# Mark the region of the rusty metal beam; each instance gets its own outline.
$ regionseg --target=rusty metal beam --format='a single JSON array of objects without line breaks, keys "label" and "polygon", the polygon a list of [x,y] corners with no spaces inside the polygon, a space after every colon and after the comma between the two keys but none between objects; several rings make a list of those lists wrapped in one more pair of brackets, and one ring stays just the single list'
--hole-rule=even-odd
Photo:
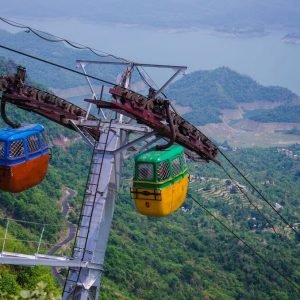
[{"label": "rusty metal beam", "polygon": [[[93,99],[85,101],[96,104],[97,108],[103,108],[110,109],[135,119],[153,129],[159,135],[171,139],[173,135],[170,127],[174,127],[176,137],[175,141],[196,154],[192,159],[201,159],[208,162],[213,161],[218,164],[221,164],[216,158],[218,151],[217,147],[199,130],[179,115],[174,111],[171,112],[171,118],[173,121],[173,126],[167,123],[168,118],[164,99],[158,98],[148,98],[130,90],[120,86],[115,86],[109,91],[113,98],[111,102]],[[85,126],[83,121],[98,121],[97,117],[89,114],[86,120],[87,113],[85,110],[61,98],[44,91],[24,85],[26,69],[19,66],[17,73],[11,76],[4,76],[0,77],[0,89],[2,92],[2,99],[6,102],[13,104],[22,109],[34,112],[73,130],[75,129],[74,124],[79,128],[82,127],[91,136],[97,140],[99,136],[99,130],[93,126]]]},{"label": "rusty metal beam", "polygon": [[[15,105],[20,108],[25,110],[34,112],[62,125],[70,129],[75,130],[71,121],[76,122],[80,128],[80,121],[86,118],[87,112],[80,107],[66,100],[52,94],[24,84],[26,71],[25,68],[19,67],[16,75],[6,76],[0,76],[0,91],[2,91],[2,100]],[[98,129],[86,126],[84,126],[91,136],[97,138],[99,134]],[[87,120],[94,121],[99,121],[96,117],[90,114],[89,113]]]},{"label": "rusty metal beam", "polygon": [[[96,107],[110,109],[135,119],[139,122],[148,126],[154,130],[157,134],[170,139],[172,138],[172,132],[170,127],[167,123],[167,113],[165,103],[166,100],[159,98],[149,98],[127,89],[119,86],[115,86],[109,91],[113,98],[112,102],[108,102],[102,100],[86,99],[87,102],[93,103],[98,106]],[[171,112],[173,123],[176,133],[176,137],[175,141],[191,151],[197,155],[192,157],[194,159],[201,159],[207,161],[207,162],[212,161],[220,165],[220,163],[216,158],[218,151],[217,147],[199,130],[175,112],[176,111]]]}]

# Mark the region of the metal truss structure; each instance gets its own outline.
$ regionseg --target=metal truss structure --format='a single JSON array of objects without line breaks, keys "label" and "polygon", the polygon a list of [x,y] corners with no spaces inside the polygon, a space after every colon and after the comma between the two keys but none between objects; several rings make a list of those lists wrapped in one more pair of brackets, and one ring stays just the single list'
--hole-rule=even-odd
[{"label": "metal truss structure", "polygon": [[[85,110],[63,99],[32,87],[25,87],[25,68],[19,68],[17,74],[12,76],[0,77],[0,89],[2,93],[1,113],[3,118],[14,127],[18,124],[10,121],[5,112],[5,106],[7,102],[26,110],[32,111],[73,130],[78,131],[85,140],[93,146],[93,152],[89,175],[72,257],[70,258],[36,254],[31,256],[14,253],[1,252],[0,257],[0,264],[37,265],[57,266],[69,268],[63,291],[62,300],[73,299],[79,300],[98,299],[100,290],[104,260],[115,204],[116,193],[119,187],[121,166],[126,150],[134,145],[145,142],[144,146],[140,148],[140,152],[162,137],[172,142],[176,142],[189,149],[189,155],[195,159],[218,162],[215,158],[218,152],[213,143],[202,133],[172,110],[170,102],[158,96],[164,89],[180,72],[185,71],[186,67],[178,66],[167,66],[146,64],[88,61],[76,61],[86,74],[85,67],[90,64],[123,64],[125,68],[120,84],[110,89],[112,103],[102,100],[103,87],[99,100],[88,77],[86,78],[92,94],[92,99],[86,100],[90,106]],[[156,91],[151,89],[147,97],[130,90],[133,68],[143,67],[168,68],[175,70],[173,75]],[[90,113],[94,104],[102,114],[100,119]],[[109,109],[116,112],[114,119],[108,119],[104,109]],[[133,141],[129,142],[129,133],[137,133],[142,135]],[[138,120],[136,124],[129,119],[125,119],[123,115]]]}]

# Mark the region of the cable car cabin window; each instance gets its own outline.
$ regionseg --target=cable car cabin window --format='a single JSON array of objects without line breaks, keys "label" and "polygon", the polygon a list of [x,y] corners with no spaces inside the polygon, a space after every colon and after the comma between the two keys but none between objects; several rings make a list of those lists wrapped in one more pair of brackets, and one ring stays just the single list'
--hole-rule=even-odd
[{"label": "cable car cabin window", "polygon": [[137,169],[137,174],[136,178],[139,180],[153,180],[154,174],[154,169],[153,164],[147,163],[141,163],[143,164],[138,164]]},{"label": "cable car cabin window", "polygon": [[9,156],[12,157],[17,157],[23,154],[24,154],[24,147],[23,140],[15,140],[17,141],[13,141],[10,145],[9,152]]},{"label": "cable car cabin window", "polygon": [[180,174],[181,168],[180,163],[180,159],[179,157],[175,159],[172,162],[172,166],[173,174],[174,176],[178,174],[179,172]]},{"label": "cable car cabin window", "polygon": [[160,163],[158,166],[158,181],[162,181],[168,179],[170,176],[170,170],[168,161],[167,161]]},{"label": "cable car cabin window", "polygon": [[0,145],[0,157],[3,157],[5,153],[5,142],[2,142],[1,140]]},{"label": "cable car cabin window", "polygon": [[26,138],[27,142],[28,150],[30,152],[34,152],[38,150],[39,150],[40,146],[39,148],[39,141],[38,136],[39,135],[35,134],[30,136]]}]

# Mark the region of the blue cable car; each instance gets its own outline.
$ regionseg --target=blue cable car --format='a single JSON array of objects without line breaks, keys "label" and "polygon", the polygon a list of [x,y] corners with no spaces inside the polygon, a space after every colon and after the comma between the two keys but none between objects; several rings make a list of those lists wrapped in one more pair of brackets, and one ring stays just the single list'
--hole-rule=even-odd
[{"label": "blue cable car", "polygon": [[46,175],[49,161],[49,147],[44,132],[44,127],[38,123],[17,128],[0,129],[0,190],[16,193],[30,188],[40,183]]}]

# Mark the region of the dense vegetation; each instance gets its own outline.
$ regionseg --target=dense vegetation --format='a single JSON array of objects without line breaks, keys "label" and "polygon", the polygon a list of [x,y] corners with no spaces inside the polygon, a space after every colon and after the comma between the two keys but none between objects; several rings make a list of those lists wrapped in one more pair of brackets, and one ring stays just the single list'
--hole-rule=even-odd
[{"label": "dense vegetation", "polygon": [[[285,280],[251,252],[188,198],[184,205],[185,209],[179,210],[170,217],[161,219],[144,217],[136,213],[129,192],[132,175],[132,161],[128,160],[123,168],[122,185],[118,196],[112,231],[109,240],[101,295],[101,299],[288,299],[297,299],[300,295]],[[272,231],[270,224],[257,213],[234,188],[234,183],[229,180],[219,167],[213,164],[190,164],[191,174],[195,175],[195,181],[190,184],[192,192],[200,201],[268,260],[270,264],[295,282],[299,282],[300,253],[299,242],[268,207],[254,196],[252,198],[275,226],[277,234]],[[90,149],[80,141],[76,141],[66,150],[53,146],[53,156],[47,177],[41,185],[29,191],[15,195],[0,193],[0,203],[3,216],[17,218],[28,221],[48,222],[53,230],[45,235],[45,241],[55,244],[64,222],[60,212],[58,203],[63,185],[76,189],[80,194],[70,203],[78,214],[84,188],[90,157]],[[282,206],[281,213],[292,223],[298,227],[300,198],[299,184],[300,176],[300,161],[285,156],[276,149],[259,149],[229,150],[225,153],[255,182],[273,204],[277,203]],[[47,283],[46,290],[59,294],[58,288],[47,268],[35,268],[7,267],[1,266],[0,271],[0,293],[19,294],[22,289],[35,290],[41,280]],[[40,117],[13,109],[9,113],[10,117],[33,122],[40,122],[45,125],[52,140],[62,134],[69,134],[72,139],[73,134]],[[20,239],[38,239],[38,229],[15,224],[10,235]],[[34,244],[26,244],[14,241],[4,249],[26,252],[34,248]],[[1,222],[0,236],[4,235],[5,222]],[[74,214],[69,218],[75,222],[76,218]],[[296,145],[291,150],[300,151]]]},{"label": "dense vegetation", "polygon": [[[47,224],[44,231],[43,240],[39,250],[40,253],[47,253],[50,249],[58,240],[60,236],[66,229],[66,220],[62,217],[59,200],[62,195],[62,188],[65,186],[76,189],[79,194],[71,201],[77,201],[79,206],[79,199],[82,199],[83,189],[87,174],[85,163],[88,159],[90,154],[89,148],[84,144],[78,143],[71,146],[68,152],[56,146],[52,147],[53,158],[50,163],[47,175],[45,179],[40,185],[21,193],[13,194],[0,191],[0,246],[2,250],[3,245],[4,229],[7,224],[6,218],[11,218],[15,220],[9,220],[8,240],[5,241],[4,251],[8,251],[32,254],[36,252],[39,239],[43,224]],[[4,300],[19,294],[24,290],[31,290],[32,294],[40,295],[43,291],[48,295],[48,299],[53,299],[54,295],[59,295],[60,291],[58,285],[49,268],[43,267],[28,268],[0,266],[0,298]],[[39,123],[44,125],[49,139],[50,144],[56,139],[62,136],[68,136],[71,140],[78,137],[75,133],[56,124],[42,117],[29,112],[22,111],[13,106],[9,106],[7,112],[9,116],[12,120],[17,120],[22,123]],[[16,64],[12,61],[0,58],[0,75],[15,72],[16,68]],[[0,121],[0,128],[7,127],[1,119]],[[26,83],[37,85],[28,78]],[[45,283],[46,287],[37,284],[41,281]],[[77,219],[72,212],[70,218]],[[29,291],[23,294],[25,295],[31,295]],[[15,239],[24,241],[23,242],[15,241]],[[42,85],[39,88],[45,89]]]},{"label": "dense vegetation", "polygon": [[171,85],[167,93],[170,98],[175,100],[177,104],[184,106],[190,106],[192,111],[184,115],[187,118],[193,123],[197,125],[202,125],[208,123],[216,123],[221,122],[220,114],[222,109],[230,109],[237,108],[240,103],[246,103],[256,101],[269,101],[273,102],[278,101],[288,103],[298,96],[285,88],[277,87],[265,87],[259,84],[249,77],[245,76],[224,67],[210,71],[200,71],[194,72],[185,76]]},{"label": "dense vegetation", "polygon": [[[124,295],[132,295],[127,299],[296,299],[299,294],[283,279],[197,206],[188,199],[184,206],[189,210],[180,210],[171,216],[163,219],[147,218],[139,215],[135,212],[128,190],[128,184],[132,175],[125,166],[123,186],[120,192],[107,254],[104,287],[109,286],[113,281],[118,287],[118,291]],[[198,181],[191,184],[193,190],[201,188],[212,191],[212,193],[205,192],[195,193],[201,203],[227,224],[270,262],[277,269],[297,282],[299,281],[299,248],[293,235],[284,231],[284,227],[275,215],[264,203],[253,196],[252,198],[262,209],[275,226],[279,234],[274,234],[267,223],[247,202],[241,200],[240,195],[233,192],[229,201],[220,195],[220,186],[211,183],[208,188],[207,181],[200,182],[199,176],[206,178],[217,178],[221,183],[227,176],[215,165],[192,164],[190,168],[193,175],[198,177]],[[279,202],[284,207],[281,213],[293,223],[299,221],[299,213],[296,209],[300,204],[299,178],[295,177],[300,167],[300,162],[287,158],[273,149],[246,149],[227,153],[239,167],[251,174],[251,179],[263,189],[264,193],[272,203]],[[105,288],[103,293],[109,292]],[[252,225],[255,219],[256,226]]]},{"label": "dense vegetation", "polygon": [[[233,71],[228,68],[223,67],[210,71],[199,71],[189,74],[172,84],[167,92],[168,98],[176,100],[177,104],[190,107],[191,111],[185,114],[186,118],[196,125],[203,125],[209,123],[217,123],[222,122],[221,113],[222,109],[228,109],[237,108],[240,103],[247,103],[255,101],[280,101],[284,105],[280,109],[259,111],[251,112],[249,116],[252,119],[269,122],[277,118],[279,110],[284,109],[287,113],[285,118],[283,118],[283,122],[289,122],[289,114],[293,120],[297,118],[292,110],[285,105],[298,96],[285,88],[279,87],[265,87],[259,84],[249,77],[245,76]],[[71,48],[62,43],[50,43],[37,37],[33,33],[21,32],[14,34],[0,30],[0,38],[8,46],[15,48],[68,67],[73,68],[76,60],[84,58],[88,60],[114,59],[110,57],[102,57],[96,56],[90,52]],[[4,50],[0,49],[0,56],[3,55],[15,61],[19,64],[25,65],[32,79],[53,88],[62,88],[75,87],[87,85],[86,79],[83,77],[52,66],[46,65],[26,57],[14,54]],[[87,68],[88,73],[112,82],[116,82],[116,78],[122,71],[124,67],[113,67],[110,65],[101,65],[101,68],[90,65]],[[94,84],[102,84],[92,80]],[[8,64],[9,72],[11,68]],[[45,36],[47,39],[52,37]]]},{"label": "dense vegetation", "polygon": [[264,109],[250,111],[245,114],[245,117],[255,121],[266,123],[271,122],[279,122],[296,123],[300,123],[300,105],[282,105],[270,110],[262,110]]},{"label": "dense vegetation", "polygon": [[[89,160],[90,154],[89,148],[82,142],[76,142],[66,151],[58,147],[52,147],[53,158],[49,167],[48,173],[42,184],[27,191],[21,193],[15,194],[0,192],[0,211],[1,217],[5,218],[9,217],[21,221],[15,221],[11,220],[9,224],[9,238],[14,239],[23,240],[23,243],[7,239],[4,250],[8,251],[32,254],[36,252],[38,242],[43,224],[47,224],[44,231],[43,240],[39,252],[46,254],[57,241],[61,235],[65,236],[67,228],[65,224],[66,220],[62,218],[61,209],[59,202],[62,189],[65,185],[78,191],[78,195],[70,202],[78,213],[83,195],[83,191],[87,175],[87,170],[86,165]],[[60,294],[58,284],[48,268],[42,267],[28,268],[0,267],[0,294],[9,290],[11,296],[18,293],[23,289],[34,290],[38,282],[42,281],[47,284],[45,291],[49,293],[51,291],[58,295]],[[7,280],[7,276],[15,288],[14,291],[3,285],[1,280]],[[4,233],[4,229],[0,230],[0,246],[2,250]],[[70,213],[70,219],[77,223],[77,218],[74,213]],[[0,225],[5,228],[7,220],[0,220]],[[32,224],[29,222],[36,222],[40,224]],[[31,241],[36,242],[26,242],[26,240]],[[26,281],[22,278],[25,277]]]}]

